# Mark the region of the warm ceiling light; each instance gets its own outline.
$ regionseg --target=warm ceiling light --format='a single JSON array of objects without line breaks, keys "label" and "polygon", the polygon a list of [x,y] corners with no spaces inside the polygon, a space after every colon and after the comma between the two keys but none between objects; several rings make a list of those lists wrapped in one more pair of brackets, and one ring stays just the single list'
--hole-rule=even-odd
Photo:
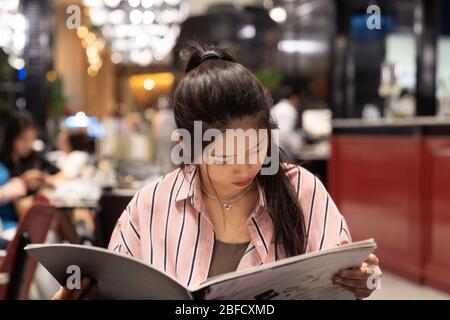
[{"label": "warm ceiling light", "polygon": [[114,53],[111,55],[111,59],[112,63],[117,64],[121,63],[123,60],[123,56],[119,53]]},{"label": "warm ceiling light", "polygon": [[144,88],[149,91],[153,89],[155,86],[155,81],[152,79],[146,79],[144,82]]},{"label": "warm ceiling light", "polygon": [[135,8],[139,6],[140,4],[140,0],[128,0],[128,2],[130,6]]},{"label": "warm ceiling light", "polygon": [[93,46],[89,46],[86,50],[86,53],[88,57],[92,57],[97,55],[98,53],[97,48]]},{"label": "warm ceiling light", "polygon": [[169,72],[162,72],[164,73],[159,73],[143,74],[131,76],[129,80],[129,84],[133,91],[137,91],[136,92],[145,90],[149,91],[154,89],[156,87],[160,90],[169,90],[173,86],[174,80],[174,75]]},{"label": "warm ceiling light", "polygon": [[95,67],[91,65],[92,66],[89,66],[87,71],[89,75],[89,76],[94,77],[96,76],[98,72],[98,68]]},{"label": "warm ceiling light", "polygon": [[281,7],[275,7],[269,11],[269,15],[271,19],[275,21],[275,22],[282,23],[286,20],[287,16],[287,13],[285,9]]},{"label": "warm ceiling light", "polygon": [[57,77],[57,75],[56,71],[52,70],[51,70],[47,72],[47,78],[48,82],[52,82],[56,81]]},{"label": "warm ceiling light", "polygon": [[87,28],[88,27],[82,26],[77,29],[77,34],[79,38],[82,38],[86,37],[89,32]]},{"label": "warm ceiling light", "polygon": [[96,40],[96,37],[94,33],[90,32],[89,32],[84,39],[89,46],[94,44]]}]

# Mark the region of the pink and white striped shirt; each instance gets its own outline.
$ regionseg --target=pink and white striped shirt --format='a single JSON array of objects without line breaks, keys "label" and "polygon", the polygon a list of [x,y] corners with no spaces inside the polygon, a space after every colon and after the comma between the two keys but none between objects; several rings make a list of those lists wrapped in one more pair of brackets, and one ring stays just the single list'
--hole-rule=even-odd
[{"label": "pink and white striped shirt", "polygon": [[[157,180],[150,183],[135,195],[119,219],[110,240],[108,249],[135,257],[174,277],[187,286],[206,280],[209,271],[215,238],[214,229],[203,205],[198,168],[191,166],[194,170],[177,169]],[[307,252],[333,248],[345,242],[351,242],[351,237],[345,220],[339,211],[320,180],[304,168],[295,165],[283,164],[296,192],[304,215],[307,234]],[[275,248],[272,240],[273,226],[271,219],[265,208],[265,198],[261,187],[258,183],[259,203],[247,219],[247,225],[251,240],[237,268],[239,270],[275,261]],[[278,258],[284,257],[279,253]]]}]

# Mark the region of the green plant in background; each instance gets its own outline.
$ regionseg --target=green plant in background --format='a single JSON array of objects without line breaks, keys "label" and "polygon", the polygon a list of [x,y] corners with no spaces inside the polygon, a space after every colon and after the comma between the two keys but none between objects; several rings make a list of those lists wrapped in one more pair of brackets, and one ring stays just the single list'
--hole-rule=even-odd
[{"label": "green plant in background", "polygon": [[267,89],[272,93],[276,92],[276,91],[279,87],[281,85],[282,79],[282,73],[277,69],[264,68],[256,70],[255,74],[256,76]]},{"label": "green plant in background", "polygon": [[4,89],[5,87],[4,83],[10,83],[14,76],[13,72],[14,72],[13,68],[8,64],[7,60],[7,56],[0,48],[0,117],[4,118],[9,111],[12,107],[11,102],[13,98],[12,93]]},{"label": "green plant in background", "polygon": [[8,112],[9,108],[6,100],[2,98],[0,98],[0,118],[4,118]]},{"label": "green plant in background", "polygon": [[47,130],[48,136],[52,141],[56,141],[57,133],[58,135],[59,129],[60,121],[63,116],[64,111],[66,103],[66,100],[63,94],[63,85],[62,80],[54,70],[50,70],[47,75],[47,95],[48,113]]},{"label": "green plant in background", "polygon": [[4,81],[11,78],[12,72],[13,70],[9,65],[7,61],[7,57],[5,53],[1,50],[0,51],[0,81]]},{"label": "green plant in background", "polygon": [[[63,114],[64,109],[66,102],[62,89],[62,81],[59,76],[55,76],[55,80],[47,82],[47,93],[49,109],[49,114],[54,120],[59,120]],[[54,70],[49,72],[55,72]]]}]

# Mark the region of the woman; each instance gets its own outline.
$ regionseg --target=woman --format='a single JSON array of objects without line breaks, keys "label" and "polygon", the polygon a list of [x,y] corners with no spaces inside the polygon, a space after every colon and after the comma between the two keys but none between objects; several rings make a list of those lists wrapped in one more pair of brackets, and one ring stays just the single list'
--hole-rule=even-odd
[{"label": "woman", "polygon": [[[5,166],[0,163],[0,227],[0,236],[9,239],[13,237],[17,223],[17,218],[13,207],[12,202],[19,199],[27,194],[27,190],[36,190],[42,185],[42,176],[39,170],[29,170],[27,171],[19,177],[10,178],[9,172]],[[2,248],[1,244],[0,248]]]},{"label": "woman", "polygon": [[[273,136],[258,135],[256,143],[246,141],[231,148],[226,140],[217,140],[217,148],[201,153],[195,151],[185,165],[143,188],[132,200],[120,218],[112,235],[109,246],[110,250],[140,259],[178,279],[182,283],[189,286],[221,273],[239,270],[291,256],[335,247],[351,241],[346,222],[320,181],[302,167],[279,162],[278,148],[273,148]],[[203,129],[215,128],[223,132],[227,129],[271,129],[275,126],[270,116],[271,98],[268,92],[252,74],[224,51],[214,48],[203,48],[196,45],[187,65],[186,75],[177,88],[174,98],[174,111],[177,127],[190,133],[191,141],[183,136],[180,142],[184,157],[194,148],[194,142],[198,133],[194,121],[202,121]],[[368,265],[378,265],[378,259],[371,254],[360,267],[346,270],[335,276],[334,281],[351,291],[359,298],[367,297],[373,291],[367,288]],[[96,288],[84,291],[89,284],[89,279],[84,278],[81,290],[60,289],[53,299],[73,299],[94,297]],[[278,165],[274,174],[263,174],[262,160],[270,156]],[[245,154],[245,163],[236,163],[236,158]],[[249,158],[255,154],[258,161],[250,163]],[[195,164],[199,157],[203,160],[200,164]]]},{"label": "woman", "polygon": [[28,170],[34,169],[53,174],[59,171],[41,156],[33,150],[33,143],[37,138],[37,131],[36,126],[32,117],[27,111],[13,111],[8,117],[5,122],[5,127],[2,145],[0,151],[0,161],[8,170],[11,177],[18,177]]},{"label": "woman", "polygon": [[[31,115],[25,111],[13,111],[9,115],[5,122],[5,127],[3,139],[3,143],[0,150],[0,162],[3,166],[0,171],[3,171],[4,178],[3,179],[4,183],[10,178],[19,177],[26,182],[27,188],[25,195],[30,195],[39,190],[41,186],[45,186],[45,179],[51,180],[53,177],[47,174],[56,174],[59,170],[33,150],[33,143],[37,138],[37,129]],[[15,199],[14,206],[13,203],[8,203],[0,209],[2,220],[6,221],[6,227],[9,229],[8,236],[13,237],[18,218],[25,214],[32,204],[32,197],[24,197],[19,199]],[[53,229],[57,230],[61,237],[72,242],[78,243],[78,237],[67,214],[59,211],[55,218]]]},{"label": "woman", "polygon": [[12,236],[17,222],[17,217],[12,202],[17,200],[39,189],[43,183],[44,176],[42,171],[39,168],[39,161],[32,148],[33,141],[36,139],[37,133],[32,117],[28,113],[21,111],[17,111],[10,114],[5,123],[5,129],[3,139],[3,143],[0,150],[0,197],[0,218],[2,219],[3,231],[11,229]]},{"label": "woman", "polygon": [[58,136],[58,151],[56,151],[56,165],[60,172],[51,176],[47,176],[46,181],[48,184],[52,185],[60,181],[77,178],[81,175],[83,168],[89,163],[89,154],[87,151],[87,134],[81,130],[62,130]]},{"label": "woman", "polygon": [[[60,171],[53,175],[46,175],[45,181],[48,186],[56,187],[60,184],[63,184],[69,180],[77,178],[81,176],[83,170],[89,162],[90,157],[87,151],[88,147],[88,137],[86,132],[81,129],[65,129],[60,132],[57,138],[58,150],[51,154],[55,159],[56,166]],[[80,243],[81,239],[76,229],[76,217],[75,213],[80,212],[90,220],[90,213],[86,210],[59,209],[56,218],[54,228],[62,240],[66,240],[71,243]]]}]

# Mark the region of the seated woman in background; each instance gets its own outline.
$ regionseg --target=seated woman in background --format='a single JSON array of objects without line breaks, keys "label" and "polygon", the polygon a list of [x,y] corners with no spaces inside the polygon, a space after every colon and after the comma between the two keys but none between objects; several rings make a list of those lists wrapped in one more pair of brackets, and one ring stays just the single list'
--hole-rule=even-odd
[{"label": "seated woman in background", "polygon": [[59,181],[62,181],[76,178],[80,176],[84,167],[89,163],[89,154],[87,151],[87,136],[84,131],[77,129],[75,130],[64,130],[59,133],[58,138],[58,150],[52,155],[56,156],[56,165],[60,171],[57,174],[46,176],[46,183],[53,185]]},{"label": "seated woman in background", "polygon": [[[9,178],[22,177],[26,182],[27,180],[37,180],[36,185],[27,185],[26,195],[30,197],[22,197],[9,204],[3,213],[5,220],[15,224],[25,214],[32,204],[32,200],[31,195],[39,190],[45,183],[46,176],[56,174],[59,170],[42,156],[33,150],[33,143],[37,138],[37,129],[31,114],[25,111],[13,111],[6,119],[0,154],[0,161],[3,165],[4,179],[5,184]],[[63,239],[67,239],[71,242],[77,242],[78,240],[72,224],[67,214],[61,212],[56,215],[53,228]],[[15,228],[11,228],[10,236],[13,236]]]},{"label": "seated woman in background", "polygon": [[48,161],[40,154],[33,150],[33,142],[37,139],[38,135],[37,128],[31,114],[25,111],[14,111],[10,113],[5,122],[4,133],[0,150],[0,161],[8,170],[11,177],[18,177],[28,170],[35,169],[48,174],[52,175],[60,171]]},{"label": "seated woman in background", "polygon": [[[78,178],[82,175],[82,171],[90,161],[90,154],[85,150],[88,150],[88,137],[85,131],[81,129],[64,129],[59,133],[57,142],[58,144],[58,150],[49,155],[54,161],[57,167],[60,171],[54,175],[47,175],[45,179],[47,185],[52,186],[57,188],[59,184],[63,184],[69,180]],[[60,216],[65,219],[63,224],[64,228],[59,230],[59,234],[63,239],[73,243],[79,243],[81,239],[76,230],[76,225],[75,221],[82,221],[93,228],[93,220],[89,210],[83,209],[68,209]]]},{"label": "seated woman in background", "polygon": [[[27,190],[37,190],[42,184],[42,176],[39,170],[29,170],[27,171],[19,177],[10,178],[9,172],[5,166],[0,163],[0,220],[1,224],[0,231],[0,237],[5,238],[10,240],[14,235],[17,222],[17,218],[13,207],[12,202],[23,197],[27,194]],[[0,249],[3,247],[0,244]]]},{"label": "seated woman in background", "polygon": [[[48,162],[42,160],[42,158],[34,152],[32,146],[37,137],[37,131],[31,115],[23,111],[15,111],[8,116],[5,122],[4,133],[0,150],[0,185],[6,184],[9,180],[14,187],[14,191],[11,191],[17,195],[8,199],[8,203],[1,208],[4,228],[14,227],[18,219],[16,214],[20,216],[22,212],[26,211],[29,201],[25,200],[24,196],[29,195],[35,192],[43,185],[44,173],[40,168],[49,167]],[[21,188],[22,185],[17,181],[21,180],[25,183],[25,188]],[[19,212],[13,207],[11,201],[16,201],[15,205]],[[13,190],[9,187],[8,190]]]}]

